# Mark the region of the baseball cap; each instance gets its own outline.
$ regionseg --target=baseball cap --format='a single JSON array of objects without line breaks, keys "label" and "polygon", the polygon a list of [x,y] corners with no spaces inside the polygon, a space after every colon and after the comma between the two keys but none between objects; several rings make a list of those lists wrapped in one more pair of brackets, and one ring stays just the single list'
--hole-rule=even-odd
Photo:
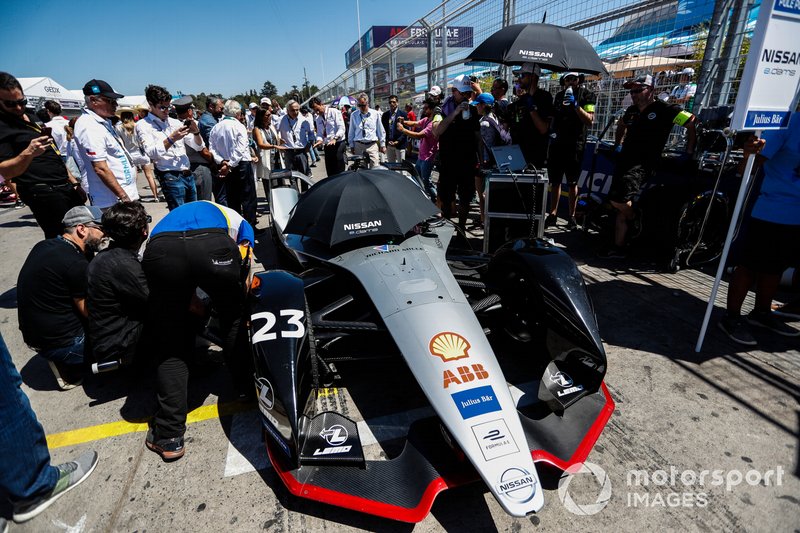
[{"label": "baseball cap", "polygon": [[457,77],[453,79],[452,83],[452,87],[460,92],[465,93],[473,91],[471,84],[469,76],[464,74]]},{"label": "baseball cap", "polygon": [[254,109],[259,107],[257,103],[253,102],[251,102],[248,106],[249,109]]},{"label": "baseball cap", "polygon": [[124,95],[115,92],[109,84],[102,80],[92,79],[85,84],[83,88],[83,94],[87,96],[93,95],[102,96],[115,99],[123,98]]},{"label": "baseball cap", "polygon": [[563,80],[571,76],[578,78],[580,78],[580,74],[577,72],[572,71],[570,72],[566,72],[561,75],[560,79]]},{"label": "baseball cap", "polygon": [[683,69],[679,74],[684,75],[694,75],[695,71],[694,69],[690,67],[687,67]]},{"label": "baseball cap", "polygon": [[271,100],[267,97],[263,97],[262,99],[261,97],[260,103],[263,104],[271,105]]},{"label": "baseball cap", "polygon": [[495,100],[493,96],[489,93],[484,92],[478,95],[469,105],[477,105],[478,103],[482,103],[490,106],[494,104]]},{"label": "baseball cap", "polygon": [[438,86],[435,85],[431,87],[429,91],[429,95],[436,97],[440,96],[442,93],[442,89]]},{"label": "baseball cap", "polygon": [[70,228],[82,224],[94,223],[100,225],[102,218],[102,213],[101,209],[95,206],[76,206],[67,211],[62,221],[65,228]]},{"label": "baseball cap", "polygon": [[652,76],[648,74],[649,75],[641,75],[632,80],[630,80],[624,83],[623,86],[625,89],[629,89],[633,87],[638,85],[642,85],[653,86],[653,80]]},{"label": "baseball cap", "polygon": [[540,77],[541,72],[541,68],[538,64],[534,63],[524,63],[521,69],[515,73],[520,76],[526,74],[532,74]]}]

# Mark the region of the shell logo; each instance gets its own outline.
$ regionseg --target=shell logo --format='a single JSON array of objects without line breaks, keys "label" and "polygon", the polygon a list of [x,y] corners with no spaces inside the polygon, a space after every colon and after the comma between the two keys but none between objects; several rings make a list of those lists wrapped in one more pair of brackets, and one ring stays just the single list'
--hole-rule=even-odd
[{"label": "shell logo", "polygon": [[453,361],[469,357],[468,351],[472,345],[462,336],[456,333],[450,332],[443,332],[434,336],[430,341],[429,348],[432,355],[440,357],[444,362]]}]

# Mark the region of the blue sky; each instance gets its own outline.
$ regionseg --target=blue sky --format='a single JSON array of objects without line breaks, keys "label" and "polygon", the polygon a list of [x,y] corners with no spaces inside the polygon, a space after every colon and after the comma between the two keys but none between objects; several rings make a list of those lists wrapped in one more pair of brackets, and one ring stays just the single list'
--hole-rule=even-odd
[{"label": "blue sky", "polygon": [[[300,0],[194,0],[190,2],[89,0],[4,0],[0,28],[0,69],[19,77],[49,76],[68,89],[79,89],[91,78],[107,80],[118,92],[128,95],[143,94],[144,87],[150,83],[162,85],[172,92],[234,94],[250,89],[260,90],[264,81],[271,80],[281,93],[301,84],[305,65],[310,83],[321,86],[345,70],[344,53],[357,39],[356,0],[322,1]],[[362,33],[372,25],[408,25],[440,4],[434,0],[405,0],[399,3],[382,0],[360,0],[361,25]]]}]

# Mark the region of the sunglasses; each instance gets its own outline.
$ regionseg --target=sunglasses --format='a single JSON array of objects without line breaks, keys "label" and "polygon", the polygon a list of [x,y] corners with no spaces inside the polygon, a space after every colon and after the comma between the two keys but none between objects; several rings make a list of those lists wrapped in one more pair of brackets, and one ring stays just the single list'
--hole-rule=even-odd
[{"label": "sunglasses", "polygon": [[364,107],[368,107],[368,104],[357,104],[357,107],[361,108]]},{"label": "sunglasses", "polygon": [[4,106],[8,108],[23,107],[23,108],[27,105],[28,101],[26,98],[23,98],[18,100],[0,100]]},{"label": "sunglasses", "polygon": [[95,228],[101,231],[103,231],[103,226],[99,224],[93,223],[87,223],[83,226],[90,228]]},{"label": "sunglasses", "polygon": [[638,88],[630,89],[629,93],[630,92],[632,94],[639,94],[645,91],[646,88],[644,87],[640,87]]}]

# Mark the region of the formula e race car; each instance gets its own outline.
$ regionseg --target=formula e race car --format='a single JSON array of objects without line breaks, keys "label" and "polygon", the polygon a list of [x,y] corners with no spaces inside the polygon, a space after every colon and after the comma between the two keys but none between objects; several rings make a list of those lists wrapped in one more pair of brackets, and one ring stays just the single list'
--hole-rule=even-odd
[{"label": "formula e race car", "polygon": [[273,237],[281,268],[256,274],[252,281],[250,331],[255,367],[255,381],[267,452],[277,474],[292,495],[401,521],[418,522],[426,517],[438,492],[481,479],[507,513],[520,517],[541,509],[545,499],[534,462],[544,462],[563,470],[585,460],[615,407],[605,384],[606,358],[585,284],[573,261],[563,251],[541,239],[510,242],[492,255],[451,248],[453,225],[442,217],[414,180],[390,170],[374,169],[343,173],[312,185],[305,176],[287,171],[273,172],[268,180]]}]

